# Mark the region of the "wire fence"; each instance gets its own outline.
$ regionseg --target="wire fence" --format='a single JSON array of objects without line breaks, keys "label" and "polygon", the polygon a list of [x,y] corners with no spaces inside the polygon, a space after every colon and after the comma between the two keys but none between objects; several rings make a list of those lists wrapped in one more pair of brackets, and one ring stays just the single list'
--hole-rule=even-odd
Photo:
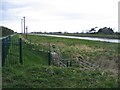
[{"label": "wire fence", "polygon": [[22,43],[20,40],[20,39],[13,40],[12,37],[13,36],[9,36],[7,37],[2,39],[2,66],[6,66],[11,65],[19,64],[20,60],[20,49],[21,51],[20,46],[21,48],[20,44]]},{"label": "wire fence", "polygon": [[[90,62],[89,62],[86,60],[81,59],[80,57],[76,58],[63,58],[61,53],[59,49],[55,44],[45,43],[34,43],[29,39],[25,39],[25,38],[21,36],[21,37],[16,39],[12,39],[11,36],[9,36],[7,37],[2,39],[2,66],[13,65],[23,64],[25,59],[24,56],[27,52],[26,53],[26,48],[30,50],[38,52],[42,52],[42,53],[46,54],[48,60],[46,61],[48,61],[48,65],[52,65],[66,67],[79,67],[83,69],[94,69],[98,68],[98,66]],[[41,56],[42,55],[38,56],[41,57]]]},{"label": "wire fence", "polygon": [[4,66],[6,57],[7,57],[9,51],[8,51],[10,47],[11,40],[11,36],[9,36],[7,37],[2,39],[2,66]]},{"label": "wire fence", "polygon": [[[42,54],[40,53],[46,54],[46,56],[48,57],[48,61],[47,59],[49,66],[50,64],[50,52],[48,51],[49,50],[44,48],[49,48],[43,45],[42,46],[35,43],[32,43],[31,40],[27,40],[21,37],[17,38],[19,37],[15,37],[15,38],[11,36],[9,36],[1,39],[2,49],[2,66],[10,66],[23,64],[28,62],[25,60],[28,60],[25,55],[26,55],[30,54],[28,53],[32,51],[32,52],[36,52]],[[40,57],[43,55],[38,56]]]},{"label": "wire fence", "polygon": [[98,68],[99,68],[99,66],[94,64],[95,63],[89,62],[91,61],[85,60],[85,59],[81,57],[73,58],[63,58],[62,54],[59,48],[60,47],[58,47],[54,44],[48,43],[47,42],[46,47],[49,47],[47,49],[48,51],[43,50],[44,52],[48,52],[48,61],[49,65],[52,65],[66,67],[78,67],[82,69],[92,70],[90,69],[94,70]]},{"label": "wire fence", "polygon": [[78,67],[82,69],[92,70],[90,69],[94,70],[98,68],[99,68],[99,66],[94,64],[95,63],[92,63],[80,57],[72,58],[63,58],[61,53],[59,49],[56,45],[51,45],[50,50],[51,50],[52,64],[59,66],[70,67]]}]

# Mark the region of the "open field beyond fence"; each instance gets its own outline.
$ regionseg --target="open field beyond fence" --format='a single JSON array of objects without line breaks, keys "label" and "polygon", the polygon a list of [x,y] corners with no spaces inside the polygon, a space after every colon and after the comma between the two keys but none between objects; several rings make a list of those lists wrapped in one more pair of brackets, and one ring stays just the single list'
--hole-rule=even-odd
[{"label": "open field beyond fence", "polygon": [[[118,68],[118,61],[119,53],[118,55],[119,50],[118,46],[119,44],[108,43],[106,42],[93,41],[85,40],[69,39],[53,37],[37,36],[32,35],[28,35],[27,39],[26,40],[24,35],[16,35],[11,38],[12,42],[16,42],[10,45],[8,55],[7,53],[5,64],[3,67],[3,88],[53,88],[57,87],[62,88],[116,88],[118,84],[117,78]],[[89,62],[95,65],[99,66],[100,67],[94,70],[84,70],[79,67],[72,67],[74,66],[68,67],[62,67],[54,65],[49,65],[49,52],[48,54],[49,49],[49,45],[54,45],[59,48],[59,50],[63,59],[67,59],[80,57],[82,61],[83,60]],[[18,43],[17,43],[20,37],[21,37],[23,42],[22,45],[22,56],[23,64],[20,64],[19,59],[19,47]]]}]

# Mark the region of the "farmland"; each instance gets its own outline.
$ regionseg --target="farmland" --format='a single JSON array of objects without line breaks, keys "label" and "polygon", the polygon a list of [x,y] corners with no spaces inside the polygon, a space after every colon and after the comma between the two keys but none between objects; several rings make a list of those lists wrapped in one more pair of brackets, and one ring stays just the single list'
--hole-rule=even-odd
[{"label": "farmland", "polygon": [[[116,88],[117,86],[117,79],[118,79],[117,75],[118,71],[117,64],[119,55],[118,52],[119,51],[118,44],[111,43],[105,42],[94,41],[84,40],[70,39],[54,37],[37,36],[33,35],[28,35],[27,40],[34,44],[35,49],[32,49],[33,46],[30,44],[23,44],[23,65],[12,63],[10,62],[14,61],[13,62],[19,59],[19,57],[16,57],[19,52],[17,50],[18,46],[15,46],[17,47],[13,49],[12,45],[10,48],[12,53],[8,53],[8,55],[6,63],[7,63],[3,68],[3,88]],[[48,43],[55,45],[59,48],[62,55],[62,58],[77,58],[75,57],[81,56],[83,60],[85,60],[99,66],[99,68],[95,70],[83,70],[78,67],[62,67],[51,65],[50,67],[48,64],[48,54],[44,52],[38,51],[37,50],[39,49],[48,50]],[[15,35],[17,36],[12,37],[12,39],[16,40],[20,37],[24,38],[25,40],[25,36]],[[8,58],[11,57],[11,59]]]}]

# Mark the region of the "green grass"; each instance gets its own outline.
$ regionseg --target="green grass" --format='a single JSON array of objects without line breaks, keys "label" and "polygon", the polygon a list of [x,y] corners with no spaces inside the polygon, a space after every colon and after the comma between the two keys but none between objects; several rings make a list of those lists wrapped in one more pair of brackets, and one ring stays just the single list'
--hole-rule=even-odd
[{"label": "green grass", "polygon": [[63,58],[74,58],[78,56],[82,56],[84,60],[92,61],[93,62],[101,66],[102,69],[107,69],[117,72],[117,63],[115,62],[118,62],[118,58],[120,55],[119,53],[120,49],[119,47],[118,49],[119,44],[106,42],[95,41],[85,40],[72,39],[64,38],[54,37],[38,36],[30,35],[29,37],[28,35],[28,40],[29,38],[32,42],[37,43],[49,43],[54,44],[59,47],[60,50],[62,54]]},{"label": "green grass", "polygon": [[[42,52],[39,51],[39,53],[37,50],[33,50],[31,49],[36,47],[31,45],[30,45],[23,42],[22,48],[22,52],[23,64],[26,65],[30,64],[30,65],[34,63],[35,64],[42,65],[40,64],[47,65],[48,61],[47,63],[48,58],[47,55],[48,57],[48,53]],[[20,61],[19,60],[19,36],[17,35],[13,37],[12,40],[12,45],[10,46],[9,53],[6,59],[6,66],[17,65],[18,65]]]},{"label": "green grass", "polygon": [[[23,44],[23,65],[19,65],[19,54],[18,50],[19,48],[18,46],[14,47],[16,48],[10,47],[11,52],[8,54],[7,61],[6,60],[7,65],[4,66],[2,70],[3,76],[2,74],[3,80],[3,88],[117,88],[117,78],[116,72],[112,72],[112,67],[114,71],[115,69],[116,71],[115,61],[117,61],[118,53],[118,47],[117,49],[118,44],[106,43],[94,41],[82,40],[72,39],[58,38],[41,36],[37,36],[29,35],[28,38],[35,45]],[[38,49],[41,49],[48,50],[48,45],[49,41],[52,44],[54,44],[59,47],[62,54],[64,58],[72,57],[76,57],[76,55],[82,55],[85,60],[90,60],[96,63],[103,65],[105,65],[109,63],[109,65],[105,66],[103,66],[105,70],[100,69],[94,70],[88,71],[90,70],[83,70],[77,67],[64,67],[48,66],[48,55],[47,53],[38,51]],[[13,37],[13,40],[18,40],[19,36],[17,35]],[[36,47],[36,50],[31,49]],[[11,62],[13,61],[14,63]]]},{"label": "green grass", "polygon": [[94,71],[85,71],[81,70],[78,68],[66,68],[50,66],[46,66],[38,65],[40,66],[33,65],[35,66],[24,67],[26,66],[17,66],[18,69],[14,69],[17,67],[10,67],[12,68],[4,67],[3,70],[3,87],[12,88],[113,88],[117,87],[117,84],[116,79],[118,78],[113,77],[111,73],[105,72],[103,75],[102,72],[98,70]]}]

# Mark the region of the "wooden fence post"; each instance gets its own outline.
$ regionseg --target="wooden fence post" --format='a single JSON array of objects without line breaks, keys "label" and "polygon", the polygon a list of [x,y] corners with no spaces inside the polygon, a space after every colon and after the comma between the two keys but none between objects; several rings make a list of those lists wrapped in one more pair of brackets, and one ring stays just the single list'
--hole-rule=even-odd
[{"label": "wooden fence post", "polygon": [[22,40],[23,39],[19,38],[19,48],[20,60],[20,64],[23,64],[22,57]]}]

